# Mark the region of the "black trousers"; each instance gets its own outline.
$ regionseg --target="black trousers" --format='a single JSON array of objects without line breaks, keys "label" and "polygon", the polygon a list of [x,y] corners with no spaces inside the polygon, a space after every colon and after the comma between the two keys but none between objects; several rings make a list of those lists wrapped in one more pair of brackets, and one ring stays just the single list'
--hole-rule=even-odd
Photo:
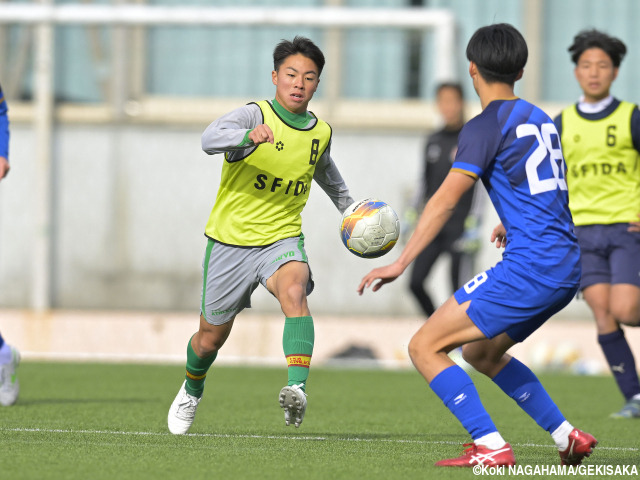
[{"label": "black trousers", "polygon": [[465,253],[456,249],[456,241],[462,236],[463,228],[443,230],[415,259],[411,273],[410,282],[410,289],[424,313],[428,316],[432,315],[435,310],[432,300],[425,288],[424,284],[434,264],[442,254],[448,254],[450,258],[450,287],[452,293],[470,279],[473,273],[473,262],[475,255]]}]

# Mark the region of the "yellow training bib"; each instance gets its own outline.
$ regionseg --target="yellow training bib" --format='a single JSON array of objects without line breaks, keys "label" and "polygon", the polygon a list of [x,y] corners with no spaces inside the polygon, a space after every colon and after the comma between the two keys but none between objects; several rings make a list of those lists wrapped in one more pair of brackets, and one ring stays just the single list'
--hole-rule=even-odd
[{"label": "yellow training bib", "polygon": [[610,224],[637,221],[637,215],[640,211],[640,157],[632,142],[631,129],[631,115],[636,105],[626,102],[621,102],[614,112],[607,117],[599,120],[588,120],[580,116],[574,104],[562,111],[562,148],[568,171],[567,180],[569,195],[569,205],[576,225]]},{"label": "yellow training bib", "polygon": [[279,117],[269,102],[261,100],[258,105],[262,111],[264,122],[274,133],[274,143],[262,143],[241,160],[229,162],[227,155],[223,164],[221,181],[216,200],[208,221],[205,232],[208,237],[230,245],[249,246],[268,245],[282,239],[301,235],[301,213],[307,202],[316,164],[326,149],[331,139],[331,127],[319,118],[313,127],[303,130],[290,126]]}]

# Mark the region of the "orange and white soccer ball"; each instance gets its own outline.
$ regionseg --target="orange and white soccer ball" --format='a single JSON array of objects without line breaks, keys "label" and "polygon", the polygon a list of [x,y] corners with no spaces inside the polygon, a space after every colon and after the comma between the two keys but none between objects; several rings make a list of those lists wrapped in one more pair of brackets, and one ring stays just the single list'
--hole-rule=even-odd
[{"label": "orange and white soccer ball", "polygon": [[385,202],[371,198],[353,202],[344,212],[340,228],[340,233],[343,243],[348,250],[357,256],[365,258],[374,258],[379,257],[389,252],[397,242],[400,231],[400,223],[396,212]]}]

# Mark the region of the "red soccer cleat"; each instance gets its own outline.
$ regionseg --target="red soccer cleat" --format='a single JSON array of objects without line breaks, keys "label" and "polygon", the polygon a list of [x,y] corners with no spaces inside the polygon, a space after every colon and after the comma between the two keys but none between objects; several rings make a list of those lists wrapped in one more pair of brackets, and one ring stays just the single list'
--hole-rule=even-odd
[{"label": "red soccer cleat", "polygon": [[596,446],[598,442],[592,435],[574,428],[569,435],[569,445],[564,451],[560,451],[559,453],[562,465],[580,465],[585,457],[589,457]]},{"label": "red soccer cleat", "polygon": [[442,460],[435,463],[435,466],[471,467],[475,465],[481,465],[490,467],[503,466],[510,466],[516,464],[515,456],[511,447],[508,443],[499,449],[493,450],[481,445],[477,445],[474,443],[469,443],[463,445],[467,448],[462,456],[455,458]]}]

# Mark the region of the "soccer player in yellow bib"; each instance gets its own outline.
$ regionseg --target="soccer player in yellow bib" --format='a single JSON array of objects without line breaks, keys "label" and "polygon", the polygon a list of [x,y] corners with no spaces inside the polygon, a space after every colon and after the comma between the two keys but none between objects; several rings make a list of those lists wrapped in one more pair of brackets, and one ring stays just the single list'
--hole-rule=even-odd
[{"label": "soccer player in yellow bib", "polygon": [[202,136],[202,149],[209,154],[224,153],[220,186],[205,232],[208,241],[203,264],[203,286],[199,329],[188,342],[185,380],[169,410],[168,427],[173,434],[186,434],[194,420],[196,409],[202,397],[207,372],[230,333],[237,314],[250,305],[252,292],[261,284],[277,299],[286,318],[283,333],[283,348],[288,367],[288,384],[281,389],[279,397],[280,405],[284,410],[285,424],[299,427],[305,415],[307,402],[305,392],[314,341],[314,327],[306,297],[314,289],[304,245],[300,215],[307,201],[313,179],[324,190],[341,213],[353,202],[347,187],[330,155],[331,127],[306,109],[317,88],[325,61],[321,50],[308,38],[296,37],[292,41],[282,40],[273,51],[274,68],[271,80],[276,87],[275,100],[251,103],[226,114],[209,125]]},{"label": "soccer player in yellow bib", "polygon": [[567,180],[571,209],[582,254],[582,270],[581,291],[596,320],[599,343],[626,402],[620,411],[612,414],[613,418],[629,418],[640,417],[640,385],[633,355],[620,325],[637,326],[640,322],[640,177],[640,113],[637,106],[613,97],[610,91],[627,48],[622,41],[597,30],[586,30],[577,34],[568,50],[575,65],[574,73],[583,93],[578,103],[564,109],[554,121],[561,136],[562,147],[568,171]]}]

